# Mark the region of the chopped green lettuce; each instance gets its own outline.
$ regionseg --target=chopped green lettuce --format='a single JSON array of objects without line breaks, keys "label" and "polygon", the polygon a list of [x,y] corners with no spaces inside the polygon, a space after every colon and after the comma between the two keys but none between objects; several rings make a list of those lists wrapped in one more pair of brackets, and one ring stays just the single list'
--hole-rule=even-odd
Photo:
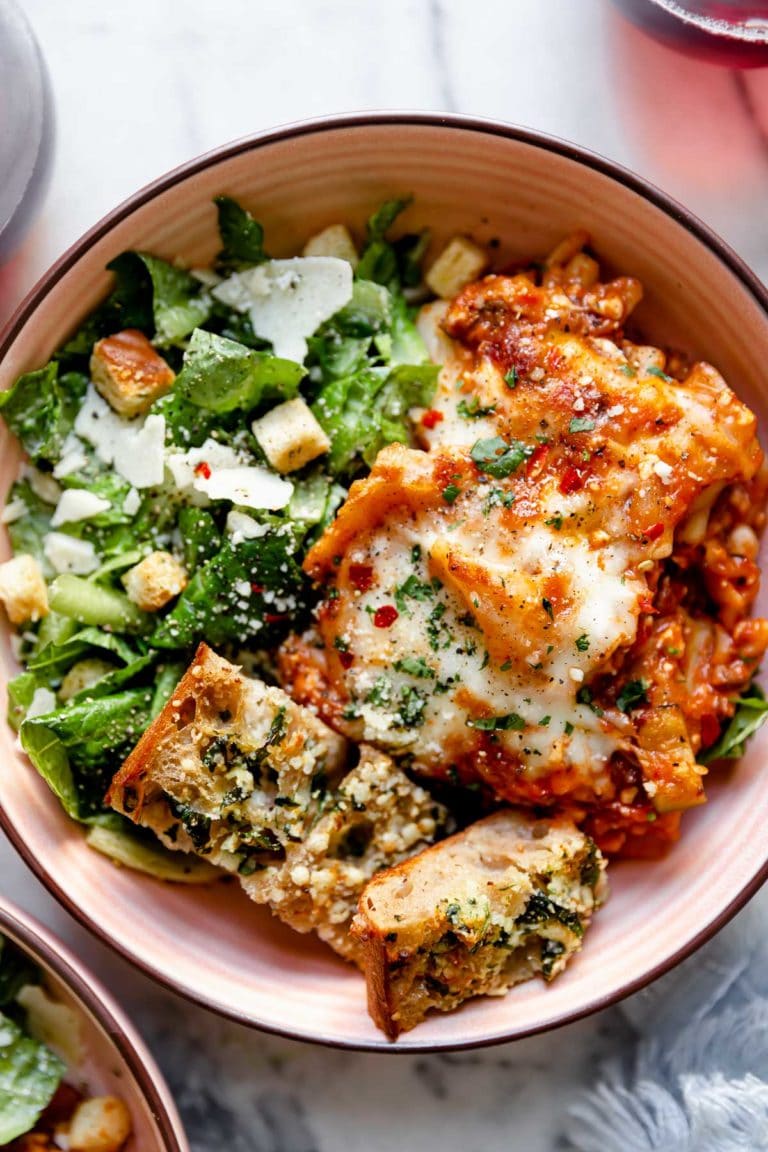
[{"label": "chopped green lettuce", "polygon": [[296,621],[306,606],[306,583],[297,560],[298,543],[292,524],[275,518],[272,530],[262,537],[246,540],[236,545],[227,538],[218,553],[197,570],[172,610],[160,621],[149,641],[154,647],[167,649],[189,648],[201,640],[215,646],[255,639],[266,645],[286,623]]},{"label": "chopped green lettuce", "polygon": [[51,361],[44,368],[21,375],[10,389],[0,394],[0,410],[11,431],[18,437],[29,456],[36,461],[54,462],[59,459],[65,437],[72,427],[77,408],[87,386],[87,379],[78,373],[73,372],[60,375],[58,362]]},{"label": "chopped green lettuce", "polygon": [[367,369],[350,376],[332,381],[321,390],[313,406],[313,412],[331,440],[328,467],[334,476],[352,475],[359,468],[361,460],[370,467],[381,448],[392,442],[411,443],[412,437],[407,414],[412,407],[428,405],[434,392],[438,370],[436,365],[401,365],[390,369]]},{"label": "chopped green lettuce", "polygon": [[103,799],[115,770],[131,750],[149,723],[152,698],[152,688],[139,687],[117,691],[113,695],[100,696],[92,691],[86,694],[86,699],[75,699],[64,707],[22,723],[20,733],[21,745],[71,818],[86,822],[106,820],[120,826],[123,818],[104,812]]},{"label": "chopped green lettuce", "polygon": [[217,414],[229,413],[236,410],[248,412],[267,401],[281,401],[295,397],[305,371],[299,364],[257,351],[223,337],[198,329],[193,332],[185,357],[183,368],[176,381],[173,391],[193,405]]},{"label": "chopped green lettuce", "polygon": [[267,259],[263,246],[263,228],[249,213],[230,197],[219,195],[214,201],[217,207],[219,232],[221,237],[222,249],[217,257],[216,264],[219,271],[238,271],[262,262]]},{"label": "chopped green lettuce", "polygon": [[0,1145],[6,1144],[31,1130],[55,1094],[65,1070],[63,1062],[44,1045],[26,1035],[15,1021],[0,1012]]}]

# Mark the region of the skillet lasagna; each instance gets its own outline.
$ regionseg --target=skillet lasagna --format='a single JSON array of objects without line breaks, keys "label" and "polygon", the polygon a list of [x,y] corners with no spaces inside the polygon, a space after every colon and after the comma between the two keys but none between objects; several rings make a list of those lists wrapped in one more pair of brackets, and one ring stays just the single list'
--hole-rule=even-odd
[{"label": "skillet lasagna", "polygon": [[280,667],[291,692],[347,736],[383,747],[421,774],[479,788],[493,801],[572,809],[604,851],[654,856],[677,837],[681,812],[706,800],[700,754],[713,744],[768,645],[768,621],[748,617],[758,587],[757,548],[767,482],[754,417],[713,367],[628,340],[625,327],[643,292],[638,281],[624,276],[603,284],[581,233],[561,244],[542,267],[480,278],[450,300],[424,305],[419,323],[432,357],[442,365],[433,406],[418,414],[420,448],[391,445],[380,452],[368,476],[354,483],[337,517],[307,555],[304,569],[323,589],[315,630],[284,645]]}]

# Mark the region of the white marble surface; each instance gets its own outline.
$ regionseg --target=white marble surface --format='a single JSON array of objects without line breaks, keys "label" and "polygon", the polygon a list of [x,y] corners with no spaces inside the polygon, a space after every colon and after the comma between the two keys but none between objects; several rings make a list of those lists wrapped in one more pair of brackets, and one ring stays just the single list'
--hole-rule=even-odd
[{"label": "white marble surface", "polygon": [[[53,259],[89,225],[137,187],[204,150],[263,127],[322,113],[381,107],[452,110],[507,119],[575,140],[634,168],[681,199],[720,231],[763,277],[768,279],[768,70],[740,75],[683,59],[643,38],[616,16],[604,0],[285,0],[22,0],[49,62],[55,94],[59,139],[52,186],[44,211],[24,249],[0,274],[0,320]],[[177,1093],[195,1152],[336,1152],[381,1152],[395,1145],[416,1152],[437,1148],[444,1152],[550,1151],[563,1145],[569,1099],[593,1078],[601,1054],[626,1050],[632,1033],[616,1008],[553,1034],[479,1053],[404,1058],[331,1052],[254,1033],[223,1022],[160,990],[96,943],[59,909],[4,842],[0,842],[0,889],[45,921],[82,953],[136,1017]],[[768,899],[758,898],[758,918],[768,925]]]}]

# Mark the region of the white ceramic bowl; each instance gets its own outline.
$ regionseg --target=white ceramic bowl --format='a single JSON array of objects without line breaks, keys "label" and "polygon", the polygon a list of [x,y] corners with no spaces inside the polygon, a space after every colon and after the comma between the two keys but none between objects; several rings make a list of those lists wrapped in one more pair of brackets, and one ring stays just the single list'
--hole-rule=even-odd
[{"label": "white ceramic bowl", "polygon": [[123,1152],[190,1152],[186,1137],[168,1089],[156,1064],[140,1038],[110,995],[66,947],[43,928],[4,900],[0,900],[0,934],[18,946],[40,969],[44,985],[55,1000],[67,1006],[75,1013],[79,1023],[78,1045],[82,1051],[82,1061],[72,1071],[72,1082],[77,1086],[83,1083],[91,1095],[115,1095],[123,1100],[131,1115],[134,1130]]},{"label": "white ceramic bowl", "polygon": [[[211,260],[218,246],[213,196],[225,192],[244,202],[265,225],[269,248],[275,255],[294,254],[312,232],[341,219],[361,230],[367,214],[388,196],[413,193],[404,227],[430,225],[436,246],[456,232],[471,232],[480,243],[499,238],[498,260],[543,254],[577,225],[590,229],[597,252],[607,266],[641,278],[647,294],[636,317],[651,340],[684,348],[714,363],[765,424],[768,410],[764,381],[768,354],[768,298],[764,289],[732,252],[695,218],[637,177],[573,146],[497,123],[415,114],[369,114],[290,126],[230,145],[175,171],[123,204],[66,253],[32,292],[0,337],[0,387],[8,387],[18,373],[41,365],[109,288],[105,264],[124,248],[142,248],[195,265]],[[10,839],[44,883],[75,916],[134,963],[166,985],[223,1014],[268,1030],[338,1045],[391,1049],[366,1015],[364,981],[317,941],[296,935],[228,884],[202,890],[172,887],[112,865],[92,852],[3,728],[0,734],[0,820]],[[768,873],[768,778],[764,770],[768,733],[762,734],[730,776],[711,775],[708,805],[685,817],[682,841],[662,862],[614,864],[611,899],[591,928],[583,953],[551,987],[529,981],[504,998],[476,1000],[452,1015],[436,1015],[397,1042],[396,1050],[434,1049],[487,1044],[551,1028],[609,1004],[664,972],[712,935],[755,892]],[[4,491],[15,472],[19,452],[3,432],[0,477]],[[6,635],[2,650],[2,679],[16,672]]]}]

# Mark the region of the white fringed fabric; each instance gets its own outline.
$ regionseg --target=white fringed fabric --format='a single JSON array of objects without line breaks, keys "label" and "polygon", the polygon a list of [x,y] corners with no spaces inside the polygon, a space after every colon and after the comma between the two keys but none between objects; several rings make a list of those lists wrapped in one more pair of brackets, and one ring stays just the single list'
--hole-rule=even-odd
[{"label": "white fringed fabric", "polygon": [[768,942],[765,931],[767,903],[764,897],[745,911],[716,940],[668,976],[624,1003],[622,1010],[638,1034],[634,1051],[604,1066],[597,1085],[585,1089],[569,1112],[566,1147],[582,1152],[768,1152]]}]

